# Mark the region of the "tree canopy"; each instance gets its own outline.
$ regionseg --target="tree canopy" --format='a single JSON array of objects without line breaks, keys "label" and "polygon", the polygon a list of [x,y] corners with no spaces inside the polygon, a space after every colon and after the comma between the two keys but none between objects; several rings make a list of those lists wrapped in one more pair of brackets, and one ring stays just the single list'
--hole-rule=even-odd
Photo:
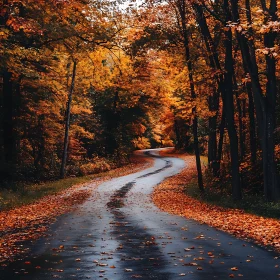
[{"label": "tree canopy", "polygon": [[[133,150],[174,145],[179,150],[195,152],[199,187],[202,193],[205,188],[215,188],[222,193],[230,193],[237,200],[248,193],[260,193],[269,201],[280,200],[280,139],[279,135],[280,105],[279,49],[280,39],[279,3],[275,0],[214,0],[170,0],[166,1],[150,0],[139,2],[72,0],[24,0],[6,0],[1,2],[0,13],[0,169],[1,181],[18,180],[47,180],[70,175],[81,175],[108,169],[125,163]],[[200,159],[201,154],[208,156],[208,165],[204,173]]]}]

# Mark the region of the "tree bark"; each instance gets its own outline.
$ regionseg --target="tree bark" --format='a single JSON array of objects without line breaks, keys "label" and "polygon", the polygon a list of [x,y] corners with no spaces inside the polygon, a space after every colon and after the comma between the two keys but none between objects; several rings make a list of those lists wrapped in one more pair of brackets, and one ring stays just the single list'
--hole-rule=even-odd
[{"label": "tree bark", "polygon": [[71,84],[69,92],[67,105],[66,112],[65,131],[64,139],[64,143],[62,159],[60,174],[60,177],[63,178],[65,177],[65,172],[67,159],[69,142],[69,134],[71,115],[71,109],[72,97],[74,89],[76,73],[77,60],[74,60],[72,76]]},{"label": "tree bark", "polygon": [[255,165],[257,156],[256,157],[257,153],[256,132],[256,126],[255,117],[254,102],[252,92],[251,82],[247,83],[246,84],[246,89],[248,97],[248,105],[249,123],[250,143],[250,153],[251,161],[252,165]]},{"label": "tree bark", "polygon": [[208,127],[208,164],[213,173],[214,173],[214,165],[216,164],[217,158],[217,119],[218,105],[219,95],[215,92],[218,90],[214,88],[213,90],[214,90],[213,96],[209,96],[209,102],[208,100],[209,106],[209,111],[215,113],[215,115],[210,117],[209,116]]},{"label": "tree bark", "polygon": [[[215,70],[220,70],[216,76],[217,83],[221,93],[224,106],[225,117],[227,122],[228,130],[230,141],[232,173],[232,194],[235,199],[242,199],[241,190],[239,170],[238,147],[238,139],[234,121],[233,84],[232,86],[233,73],[232,42],[232,35],[230,30],[225,32],[226,38],[225,40],[226,54],[225,68],[226,72],[225,77],[222,77],[222,71],[217,53],[215,49],[214,45],[202,8],[199,4],[193,4],[196,12],[196,17],[205,41],[206,47],[209,54],[210,66]],[[226,17],[226,22],[230,21],[231,19],[228,2],[229,1],[225,0],[224,5]],[[222,141],[220,141],[219,144],[218,160],[220,160],[221,154],[222,145]],[[220,140],[223,140],[223,128],[220,136]]]},{"label": "tree bark", "polygon": [[[212,69],[216,74],[214,75],[217,83],[217,88],[214,92],[213,96],[210,96],[209,101],[209,109],[213,112],[217,112],[215,116],[209,118],[209,132],[208,161],[211,168],[214,176],[219,176],[220,161],[219,157],[217,153],[218,146],[217,141],[217,135],[216,131],[217,125],[217,118],[219,106],[219,102],[220,94],[224,95],[224,85],[223,87],[224,79],[222,73],[220,64],[215,44],[213,40],[204,15],[203,11],[202,6],[196,3],[193,3],[193,7],[196,13],[196,20],[198,24],[205,43],[209,59],[209,64]],[[221,156],[221,150],[220,153]]]},{"label": "tree bark", "polygon": [[[258,133],[261,141],[263,164],[264,190],[267,201],[275,201],[280,199],[280,189],[277,178],[276,169],[274,154],[275,106],[276,90],[275,69],[275,60],[273,56],[267,55],[266,58],[266,70],[267,80],[266,95],[263,94],[258,75],[259,73],[256,59],[254,42],[252,40],[248,40],[242,33],[237,32],[237,37],[240,47],[242,55],[242,58],[248,69],[251,79],[258,126]],[[264,43],[266,47],[273,47],[275,43],[276,32],[271,31],[264,35]],[[269,11],[269,18],[276,20],[277,5],[275,0],[271,0],[269,10],[267,10],[265,2],[262,3],[266,11]],[[231,0],[233,19],[235,22],[239,23],[238,0]],[[251,19],[250,6],[249,0],[246,0],[247,18],[250,24]]]},{"label": "tree bark", "polygon": [[233,77],[234,89],[236,100],[238,115],[238,120],[239,138],[239,145],[240,155],[240,159],[243,160],[245,156],[245,139],[244,134],[243,117],[243,113],[242,108],[241,101],[239,98],[237,82],[236,78],[235,73],[233,73]]},{"label": "tree bark", "polygon": [[[184,42],[185,54],[186,61],[187,65],[189,82],[190,86],[190,90],[192,99],[195,100],[196,98],[196,94],[194,85],[193,72],[193,68],[191,59],[190,54],[189,39],[189,35],[187,30],[186,19],[186,6],[185,0],[181,1],[178,7],[178,8],[180,16],[181,22],[182,33]],[[193,117],[193,128],[194,146],[196,161],[197,172],[198,180],[198,185],[201,192],[205,191],[204,190],[202,171],[201,164],[199,145],[198,134],[198,124],[197,111],[196,106],[194,106],[192,111]]]},{"label": "tree bark", "polygon": [[15,151],[16,145],[14,131],[14,126],[13,115],[14,111],[13,90],[12,73],[11,73],[6,70],[5,70],[3,74],[3,134],[4,154],[4,158],[5,162],[11,164],[15,163]]},{"label": "tree bark", "polygon": [[[263,152],[267,154],[265,166],[267,177],[266,175],[265,194],[269,201],[278,200],[280,199],[280,188],[279,183],[277,179],[277,174],[275,160],[275,143],[274,138],[275,124],[276,120],[275,118],[276,98],[277,94],[276,75],[276,62],[274,56],[270,54],[266,54],[266,74],[267,78],[266,91],[266,112],[264,136],[266,145],[264,148],[266,150]],[[271,30],[264,35],[264,44],[266,48],[273,48],[275,45],[275,40],[277,35],[276,31]],[[269,10],[269,17],[267,20],[277,21],[277,16],[276,14],[277,10],[277,5],[276,0],[271,0]]]},{"label": "tree bark", "polygon": [[[242,197],[239,169],[238,146],[238,139],[234,121],[234,113],[233,90],[233,68],[232,43],[232,33],[230,29],[225,32],[225,49],[226,53],[225,60],[225,94],[223,97],[225,108],[227,124],[230,143],[231,166],[232,172],[232,195],[235,200],[240,200]],[[231,17],[229,9],[228,0],[224,0],[224,5],[226,17],[226,22],[231,21]]]},{"label": "tree bark", "polygon": [[225,110],[223,106],[221,121],[219,129],[219,138],[218,147],[217,156],[217,160],[214,171],[215,173],[213,174],[217,177],[221,176],[220,175],[220,168],[222,156],[222,152],[224,136],[224,132],[226,123],[225,114]]}]

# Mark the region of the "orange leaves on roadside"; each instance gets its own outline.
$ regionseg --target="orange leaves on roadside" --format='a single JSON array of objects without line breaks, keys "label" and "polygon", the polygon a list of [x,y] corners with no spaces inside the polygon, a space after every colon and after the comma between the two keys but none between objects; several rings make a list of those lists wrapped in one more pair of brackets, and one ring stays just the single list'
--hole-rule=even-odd
[{"label": "orange leaves on roadside", "polygon": [[[276,250],[280,251],[280,221],[276,219],[262,217],[246,213],[244,211],[237,209],[228,209],[205,203],[188,196],[184,192],[184,185],[191,180],[196,171],[195,160],[193,156],[186,156],[185,159],[187,167],[179,174],[166,180],[156,188],[153,194],[153,199],[156,205],[163,210],[173,214],[175,214],[207,224],[241,238],[254,240],[257,244],[274,247]],[[210,252],[208,254],[211,258]]]},{"label": "orange leaves on roadside", "polygon": [[[0,233],[2,233],[0,240],[0,264],[14,259],[16,255],[26,252],[28,250],[18,244],[23,241],[37,239],[45,234],[48,228],[48,225],[54,221],[56,217],[71,210],[73,206],[80,204],[86,200],[91,195],[91,191],[95,189],[100,183],[113,177],[121,176],[129,174],[151,166],[152,160],[136,156],[131,156],[131,163],[125,166],[109,171],[106,176],[93,181],[71,187],[57,194],[44,197],[36,202],[31,204],[7,211],[0,212]],[[53,251],[59,252],[64,249],[64,245],[61,245],[57,248],[53,248]],[[81,187],[90,184],[90,188],[85,189]],[[27,265],[31,264],[28,260],[24,263]]]},{"label": "orange leaves on roadside", "polygon": [[[80,190],[76,186],[56,195],[47,196],[32,204],[14,209],[13,210],[0,212],[0,232],[4,233],[0,239],[0,263],[8,260],[12,260],[16,255],[23,252],[23,247],[19,246],[18,243],[24,241],[38,238],[44,234],[48,228],[47,225],[54,221],[55,217],[64,213],[70,210],[72,206],[83,202],[90,194],[90,190]],[[25,265],[31,264],[26,260]],[[63,245],[58,248],[63,249]]]}]

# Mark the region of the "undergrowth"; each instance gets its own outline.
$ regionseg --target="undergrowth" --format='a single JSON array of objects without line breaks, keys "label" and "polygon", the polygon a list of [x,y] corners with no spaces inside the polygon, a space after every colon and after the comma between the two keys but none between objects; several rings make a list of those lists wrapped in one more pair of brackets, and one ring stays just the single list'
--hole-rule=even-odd
[{"label": "undergrowth", "polygon": [[[184,190],[186,194],[197,199],[208,203],[226,208],[243,210],[248,213],[254,214],[260,216],[274,218],[280,218],[280,202],[270,202],[266,201],[264,196],[260,193],[252,194],[243,192],[243,196],[242,200],[238,201],[233,199],[230,193],[230,181],[223,181],[223,188],[220,187],[220,184],[213,186],[211,178],[208,176],[204,176],[205,190],[203,194],[199,191],[195,175],[192,180],[186,185]],[[208,186],[211,185],[211,187]]]}]

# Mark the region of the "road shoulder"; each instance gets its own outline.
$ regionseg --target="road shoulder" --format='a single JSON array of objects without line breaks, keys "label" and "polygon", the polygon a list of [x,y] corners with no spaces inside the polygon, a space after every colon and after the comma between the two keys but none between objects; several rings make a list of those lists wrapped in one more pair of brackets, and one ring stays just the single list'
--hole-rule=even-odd
[{"label": "road shoulder", "polygon": [[280,253],[280,222],[278,219],[266,218],[251,214],[246,213],[242,210],[236,209],[229,209],[217,206],[200,201],[187,195],[184,190],[192,179],[196,172],[195,160],[194,156],[182,156],[181,154],[180,158],[184,158],[186,165],[182,172],[172,177],[167,179],[156,187],[152,196],[154,202],[161,210],[206,224],[231,234],[239,238],[252,241],[256,244],[270,248]]},{"label": "road shoulder", "polygon": [[13,261],[20,255],[28,253],[28,248],[21,246],[22,242],[34,240],[46,235],[50,225],[56,221],[56,218],[63,214],[71,212],[79,205],[85,202],[90,197],[100,184],[113,178],[123,176],[146,169],[153,165],[153,160],[136,154],[136,160],[125,166],[103,173],[101,176],[82,184],[74,185],[71,187],[52,195],[48,195],[32,203],[9,210],[3,211],[0,212],[0,265],[6,265],[7,262]]}]

